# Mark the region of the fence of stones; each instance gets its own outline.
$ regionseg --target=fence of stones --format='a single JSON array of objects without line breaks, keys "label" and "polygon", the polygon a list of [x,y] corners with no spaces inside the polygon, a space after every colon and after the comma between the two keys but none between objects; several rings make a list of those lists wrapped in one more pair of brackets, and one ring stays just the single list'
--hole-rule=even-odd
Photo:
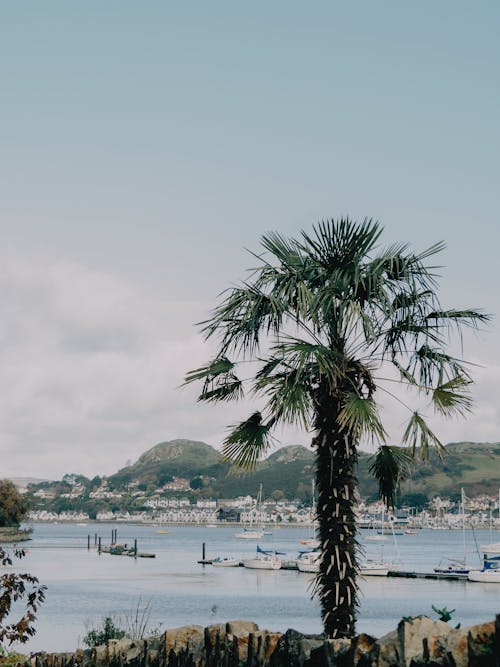
[{"label": "fence of stones", "polygon": [[260,630],[254,622],[235,621],[203,627],[194,625],[168,630],[159,637],[137,640],[126,639],[111,640],[105,645],[86,650],[80,649],[73,653],[36,653],[26,661],[25,667],[278,667],[423,667],[500,667],[500,613],[495,620],[466,628],[456,628],[442,621],[434,621],[424,616],[403,619],[396,629],[378,640],[363,633],[352,640],[342,639],[328,640],[320,635],[305,635],[294,630],[283,633]]}]

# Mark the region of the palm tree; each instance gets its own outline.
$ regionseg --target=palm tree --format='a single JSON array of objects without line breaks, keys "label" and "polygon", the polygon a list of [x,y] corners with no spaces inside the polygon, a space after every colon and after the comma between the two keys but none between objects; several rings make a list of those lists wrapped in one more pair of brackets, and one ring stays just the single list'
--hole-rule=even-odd
[{"label": "palm tree", "polygon": [[[236,465],[250,470],[273,443],[272,430],[283,424],[298,425],[313,432],[312,445],[315,451],[318,533],[322,554],[314,591],[319,595],[325,632],[328,637],[350,637],[354,635],[357,604],[357,550],[355,512],[356,473],[359,442],[368,435],[379,444],[372,467],[384,500],[391,505],[400,480],[408,473],[408,458],[418,450],[425,457],[430,446],[442,447],[419,410],[411,410],[401,447],[388,446],[375,395],[383,391],[397,400],[401,400],[390,387],[406,386],[430,398],[436,411],[447,417],[467,412],[472,405],[467,389],[471,380],[463,362],[445,352],[454,326],[460,332],[463,325],[475,327],[489,318],[475,310],[444,310],[438,302],[435,268],[426,263],[445,247],[441,242],[420,253],[411,252],[405,243],[378,250],[382,226],[370,220],[359,223],[344,219],[317,224],[310,235],[303,232],[297,241],[272,232],[262,236],[263,253],[253,255],[258,264],[247,281],[225,292],[209,320],[201,324],[204,337],[218,339],[218,352],[210,363],[187,374],[186,382],[203,381],[199,401],[225,401],[242,398],[247,386],[249,395],[264,401],[263,408],[232,428],[223,444],[223,456]],[[236,373],[241,364],[253,376],[242,381]]]}]

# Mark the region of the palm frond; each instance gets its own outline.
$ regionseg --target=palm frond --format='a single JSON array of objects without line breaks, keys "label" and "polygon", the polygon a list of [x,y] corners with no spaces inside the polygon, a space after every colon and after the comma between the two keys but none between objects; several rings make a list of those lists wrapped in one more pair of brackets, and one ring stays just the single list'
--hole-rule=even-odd
[{"label": "palm frond", "polygon": [[470,309],[459,310],[451,309],[447,310],[432,311],[426,315],[426,320],[431,321],[444,322],[449,321],[464,326],[475,328],[480,324],[491,322],[491,316],[478,310]]},{"label": "palm frond", "polygon": [[459,359],[449,355],[439,348],[434,348],[424,344],[413,353],[410,367],[412,375],[418,375],[420,384],[424,387],[430,388],[438,384],[442,384],[444,380],[451,380],[456,377],[462,377],[470,381],[469,374]]},{"label": "palm frond", "polygon": [[418,411],[412,412],[412,414],[402,439],[403,443],[407,444],[412,450],[412,454],[415,454],[417,447],[420,447],[420,455],[423,460],[427,458],[430,446],[434,446],[441,459],[444,452],[444,447],[436,435],[432,431]]},{"label": "palm frond", "polygon": [[232,426],[232,430],[223,442],[222,455],[223,460],[233,463],[237,467],[246,470],[252,470],[255,466],[261,456],[271,447],[272,441],[271,429],[274,422],[266,424],[263,422],[261,413],[257,411],[244,421]]},{"label": "palm frond", "polygon": [[220,375],[230,373],[236,365],[227,358],[228,357],[223,356],[210,361],[207,365],[188,372],[186,376],[184,384],[188,384],[194,381],[207,378],[211,380]]},{"label": "palm frond", "polygon": [[296,424],[304,428],[308,428],[312,412],[312,403],[310,394],[311,376],[315,375],[313,367],[308,370],[304,368],[300,371],[294,369],[280,372],[258,378],[255,385],[256,392],[260,392],[269,397],[268,407],[270,412],[276,416],[276,420],[289,424]]},{"label": "palm frond", "polygon": [[379,416],[377,405],[372,397],[363,397],[353,392],[347,396],[340,412],[338,419],[341,427],[347,430],[353,435],[356,440],[366,435],[380,442],[385,442],[386,438],[386,433]]},{"label": "palm frond", "polygon": [[467,392],[467,388],[472,383],[469,379],[459,375],[445,383],[440,385],[434,389],[432,398],[435,410],[446,417],[461,416],[472,410],[472,400],[470,396]]},{"label": "palm frond", "polygon": [[309,256],[327,270],[336,269],[355,271],[361,259],[365,257],[375,245],[382,232],[381,224],[370,219],[366,219],[361,223],[356,223],[348,218],[342,218],[338,220],[323,221],[314,226],[314,236],[302,232],[303,241],[302,248]]},{"label": "palm frond", "polygon": [[394,507],[398,490],[401,482],[409,478],[411,471],[412,456],[407,449],[401,447],[382,445],[374,456],[369,471],[375,478],[378,482],[379,488],[379,494],[387,507]]},{"label": "palm frond", "polygon": [[236,365],[227,358],[223,356],[215,359],[205,366],[189,372],[186,376],[184,385],[199,380],[204,380],[202,389],[197,400],[209,402],[236,400],[243,397],[243,385],[240,379],[232,372]]}]

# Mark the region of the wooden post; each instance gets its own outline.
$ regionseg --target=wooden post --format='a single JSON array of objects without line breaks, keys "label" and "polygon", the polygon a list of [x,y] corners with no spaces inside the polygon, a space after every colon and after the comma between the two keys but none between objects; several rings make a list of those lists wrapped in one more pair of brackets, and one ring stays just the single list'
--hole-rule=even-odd
[{"label": "wooden post", "polygon": [[94,545],[97,546],[97,533],[95,533],[94,538]]},{"label": "wooden post", "polygon": [[205,560],[206,552],[206,545],[204,541],[202,544],[202,558],[203,562]]},{"label": "wooden post", "polygon": [[88,534],[87,547],[88,550],[90,550],[90,534]]},{"label": "wooden post", "polygon": [[135,539],[134,542],[134,557],[137,558],[137,539]]},{"label": "wooden post", "polygon": [[99,537],[98,540],[98,552],[100,556],[101,553],[101,537]]}]

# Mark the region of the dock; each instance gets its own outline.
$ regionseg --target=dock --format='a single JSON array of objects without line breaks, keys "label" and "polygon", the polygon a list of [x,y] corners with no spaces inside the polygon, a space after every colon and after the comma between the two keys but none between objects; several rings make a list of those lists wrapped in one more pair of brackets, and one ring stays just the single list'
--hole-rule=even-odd
[{"label": "dock", "polygon": [[467,575],[463,574],[447,573],[423,572],[393,570],[390,570],[386,576],[390,577],[400,578],[438,580],[461,581],[467,580]]},{"label": "dock", "polygon": [[[387,577],[413,579],[441,580],[456,581],[467,581],[467,575],[450,573],[421,572],[411,571],[392,570],[388,572]],[[281,570],[293,570],[298,571],[297,562],[292,560],[282,562]],[[205,565],[213,565],[213,559],[209,558],[205,558],[197,561],[198,564]],[[244,567],[243,560],[238,563],[238,567]],[[358,575],[362,577],[370,577],[373,575]]]}]

